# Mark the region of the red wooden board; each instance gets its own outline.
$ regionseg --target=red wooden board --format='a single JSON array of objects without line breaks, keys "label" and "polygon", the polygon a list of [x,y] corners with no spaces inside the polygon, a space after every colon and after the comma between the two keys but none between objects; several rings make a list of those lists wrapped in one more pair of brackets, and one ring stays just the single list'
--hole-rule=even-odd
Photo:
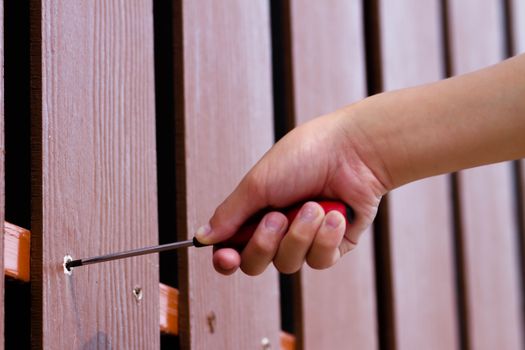
[{"label": "red wooden board", "polygon": [[[365,78],[362,9],[359,1],[334,0],[321,2],[313,0],[294,0],[290,2],[291,42],[294,111],[296,123],[301,123],[320,115],[331,112],[365,96]],[[366,232],[361,240],[357,249],[347,255],[335,266],[328,270],[317,271],[305,266],[300,273],[302,319],[299,332],[304,349],[374,349],[378,347],[375,296],[374,269],[371,232]]]},{"label": "red wooden board", "polygon": [[[468,333],[469,341],[473,349],[521,349],[523,345],[523,332],[521,300],[519,289],[519,275],[517,253],[517,231],[513,205],[512,167],[510,162],[496,165],[487,166],[461,172],[459,178],[465,263],[464,267],[468,316]],[[503,6],[500,0],[452,0],[450,4],[450,28],[452,48],[452,68],[454,74],[465,73],[498,62],[504,58]]]},{"label": "red wooden board", "polygon": [[[215,208],[234,188],[244,174],[263,154],[272,145],[273,139],[270,34],[269,6],[267,2],[232,0],[225,3],[217,1],[187,0],[182,3],[182,23],[174,24],[179,27],[177,47],[183,47],[183,53],[179,51],[174,55],[183,55],[183,67],[178,67],[183,90],[176,90],[180,122],[184,127],[184,149],[178,148],[180,160],[177,174],[185,177],[185,193],[180,204],[186,208],[186,229],[181,235],[192,237],[196,229],[210,218]],[[183,347],[195,349],[260,349],[266,337],[273,348],[278,348],[280,329],[278,275],[272,266],[264,274],[256,278],[246,276],[239,272],[232,276],[220,276],[211,265],[211,248],[188,249],[181,264],[180,299],[180,319],[179,326]]]},{"label": "red wooden board", "polygon": [[[447,176],[439,176],[404,186],[388,194],[388,221],[391,246],[391,264],[395,343],[397,349],[458,349],[458,322],[456,318],[455,279],[453,268],[452,221]],[[379,5],[381,49],[382,53],[383,89],[388,90],[421,84],[442,78],[443,70],[440,22],[440,2],[436,0],[406,0],[402,1],[380,0]]]},{"label": "red wooden board", "polygon": [[[57,349],[69,348],[80,349],[104,348],[123,349],[159,348],[159,323],[158,258],[153,255],[77,268],[71,276],[65,275],[62,264],[66,253],[78,258],[156,244],[158,235],[157,224],[155,153],[155,125],[152,2],[148,0],[127,1],[85,1],[41,0],[32,3],[32,128],[33,198],[31,264],[32,308],[32,340],[34,348]],[[140,289],[141,299],[132,293]]]}]

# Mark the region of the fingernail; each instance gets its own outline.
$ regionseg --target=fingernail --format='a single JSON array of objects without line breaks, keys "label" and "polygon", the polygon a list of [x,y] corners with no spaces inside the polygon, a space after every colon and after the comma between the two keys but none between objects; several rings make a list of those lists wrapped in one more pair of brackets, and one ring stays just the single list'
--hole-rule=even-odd
[{"label": "fingernail", "polygon": [[341,215],[339,215],[335,212],[330,212],[325,216],[325,220],[324,224],[327,228],[332,229],[334,229],[340,226],[342,222],[342,220]]},{"label": "fingernail", "polygon": [[313,221],[317,216],[318,214],[318,207],[313,203],[306,203],[302,208],[299,214],[300,219],[307,222]]},{"label": "fingernail", "polygon": [[212,231],[210,226],[209,223],[198,228],[195,234],[195,237],[199,240],[203,239],[210,235]]},{"label": "fingernail", "polygon": [[282,229],[284,222],[283,218],[279,215],[277,214],[271,213],[265,217],[265,221],[264,225],[267,230],[273,233],[278,232]]}]

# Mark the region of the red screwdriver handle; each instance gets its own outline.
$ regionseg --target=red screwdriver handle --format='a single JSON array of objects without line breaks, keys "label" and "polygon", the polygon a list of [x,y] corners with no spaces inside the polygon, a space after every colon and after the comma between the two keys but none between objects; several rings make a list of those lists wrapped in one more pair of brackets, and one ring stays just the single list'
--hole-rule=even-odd
[{"label": "red screwdriver handle", "polygon": [[[251,218],[238,230],[236,234],[225,241],[219,243],[214,246],[216,248],[233,248],[240,252],[246,245],[254,233],[263,216],[271,210],[264,210]],[[354,212],[351,207],[340,201],[326,200],[321,200],[316,202],[323,208],[325,213],[335,210],[338,211],[345,216],[347,225],[353,221],[354,217]],[[299,204],[279,211],[286,215],[290,224],[293,221],[297,215],[303,204]]]}]

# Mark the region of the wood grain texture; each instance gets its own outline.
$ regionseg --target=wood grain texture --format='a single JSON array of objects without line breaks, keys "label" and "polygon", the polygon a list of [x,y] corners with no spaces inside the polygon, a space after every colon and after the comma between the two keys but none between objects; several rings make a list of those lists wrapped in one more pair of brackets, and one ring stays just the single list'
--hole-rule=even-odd
[{"label": "wood grain texture", "polygon": [[6,276],[25,282],[29,282],[30,278],[30,231],[7,222],[4,222],[4,272]]},{"label": "wood grain texture", "polygon": [[[439,176],[407,185],[395,190],[388,195],[388,219],[391,249],[391,258],[395,345],[399,349],[458,349],[458,322],[456,318],[455,277],[453,267],[454,260],[452,234],[452,223],[447,176]],[[381,50],[382,54],[383,86],[386,91],[438,80],[443,77],[439,0],[407,0],[401,1],[379,0]]]},{"label": "wood grain texture", "polygon": [[[34,348],[59,349],[63,348],[84,349],[106,348],[121,349],[154,349],[159,347],[159,323],[158,258],[154,255],[77,268],[70,277],[64,274],[62,264],[66,253],[78,258],[156,244],[158,235],[156,196],[155,125],[152,4],[150,0],[124,1],[87,1],[43,0],[32,4],[32,112],[33,204],[31,268],[32,294],[32,339]],[[132,292],[137,287],[142,289],[142,299],[137,301]]]},{"label": "wood grain texture", "polygon": [[[3,19],[4,9],[4,5],[3,1],[0,1],[0,78],[1,76],[0,83],[0,227],[3,227],[5,212],[5,177],[4,160],[5,156],[4,137],[4,60],[4,23]],[[4,349],[4,279],[0,277],[0,350]],[[3,254],[4,250],[4,238],[2,230],[0,230],[0,254]],[[3,271],[4,267],[4,261],[3,256],[0,256],[0,271]]]},{"label": "wood grain texture", "polygon": [[[521,349],[523,345],[523,329],[521,310],[522,298],[519,291],[519,275],[517,253],[517,231],[513,205],[512,163],[502,163],[497,165],[487,166],[461,172],[459,178],[463,232],[467,306],[468,314],[468,331],[469,341],[473,349]],[[498,62],[504,58],[503,10],[501,0],[451,0],[450,5],[450,27],[452,50],[452,67],[454,75],[464,73]]]},{"label": "wood grain texture", "polygon": [[[330,112],[365,97],[365,85],[364,49],[362,25],[362,10],[360,1],[329,0],[321,2],[313,0],[306,1],[292,0],[290,6],[292,74],[293,98],[296,123],[302,123],[314,117]],[[376,315],[373,254],[371,232],[366,232],[361,240],[357,249],[346,256],[329,270],[317,271],[305,266],[300,273],[300,294],[302,319],[298,321],[300,344],[306,349],[376,349],[378,345]]]},{"label": "wood grain texture", "polygon": [[[181,163],[185,163],[185,168],[179,168],[178,174],[185,174],[185,192],[182,199],[186,208],[186,231],[179,233],[191,238],[196,229],[208,220],[216,207],[234,188],[243,175],[263,154],[272,144],[273,140],[269,4],[263,1],[230,0],[225,3],[201,0],[188,0],[182,2],[182,34],[179,38],[183,44],[183,92],[179,90],[176,100],[183,101],[184,107],[179,118],[184,118],[184,150],[178,149]],[[194,349],[259,349],[263,338],[268,338],[273,347],[278,347],[280,326],[278,276],[271,266],[264,274],[255,278],[246,276],[239,272],[227,278],[215,272],[211,263],[211,248],[189,249],[181,262],[180,328],[183,347]],[[214,327],[209,327],[207,318],[215,318]]]},{"label": "wood grain texture", "polygon": [[[513,52],[510,52],[511,55],[521,54],[525,53],[525,0],[510,0],[510,20],[511,25],[510,29],[511,33]],[[520,192],[516,195],[520,196],[518,203],[518,210],[522,210],[518,214],[520,221],[518,227],[522,231],[518,232],[521,236],[519,240],[521,243],[521,268],[522,278],[521,291],[522,299],[525,293],[525,264],[525,158],[517,161],[515,170],[517,175],[516,181],[518,182],[517,187]],[[523,298],[522,300],[522,305],[524,305]],[[525,317],[523,314],[521,318]]]},{"label": "wood grain texture", "polygon": [[513,42],[515,50],[513,54],[524,53],[525,51],[525,0],[509,0],[510,2],[511,17]]}]

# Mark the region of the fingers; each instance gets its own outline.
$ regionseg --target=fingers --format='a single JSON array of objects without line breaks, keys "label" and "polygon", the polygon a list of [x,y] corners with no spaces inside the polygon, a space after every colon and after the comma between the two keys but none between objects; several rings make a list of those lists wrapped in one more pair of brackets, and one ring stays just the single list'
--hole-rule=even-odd
[{"label": "fingers", "polygon": [[341,256],[340,246],[345,232],[346,225],[344,216],[340,212],[334,211],[330,211],[324,218],[322,223],[315,237],[311,247],[307,255],[306,260],[309,266],[315,269],[324,269],[330,267],[336,263]]},{"label": "fingers", "polygon": [[272,261],[276,253],[287,226],[287,220],[286,216],[278,212],[271,212],[266,215],[258,226],[254,234],[247,245],[244,249],[241,255],[241,268],[245,274],[254,276],[262,273]]},{"label": "fingers", "polygon": [[303,206],[294,221],[290,226],[286,235],[282,240],[274,260],[274,264],[278,270],[284,273],[293,273],[299,270],[303,263],[318,230],[323,220],[324,212],[322,208],[318,203],[312,202],[306,202]]},{"label": "fingers", "polygon": [[354,248],[355,244],[349,239],[345,237],[345,229],[347,234],[354,232],[350,229],[346,231],[346,218],[339,211],[331,211],[325,215],[323,208],[316,202],[306,202],[286,232],[288,221],[284,214],[277,212],[270,212],[264,216],[247,245],[240,255],[233,249],[219,249],[214,253],[213,262],[216,270],[221,273],[227,275],[234,273],[239,267],[247,274],[252,276],[261,274],[272,261],[278,270],[283,273],[293,273],[299,270],[305,261],[314,269],[324,269],[333,266],[345,252]]},{"label": "fingers", "polygon": [[225,249],[220,249],[213,253],[213,264],[217,272],[226,275],[231,275],[237,270],[240,265],[241,260],[240,256],[236,250],[229,248],[223,248]]}]

